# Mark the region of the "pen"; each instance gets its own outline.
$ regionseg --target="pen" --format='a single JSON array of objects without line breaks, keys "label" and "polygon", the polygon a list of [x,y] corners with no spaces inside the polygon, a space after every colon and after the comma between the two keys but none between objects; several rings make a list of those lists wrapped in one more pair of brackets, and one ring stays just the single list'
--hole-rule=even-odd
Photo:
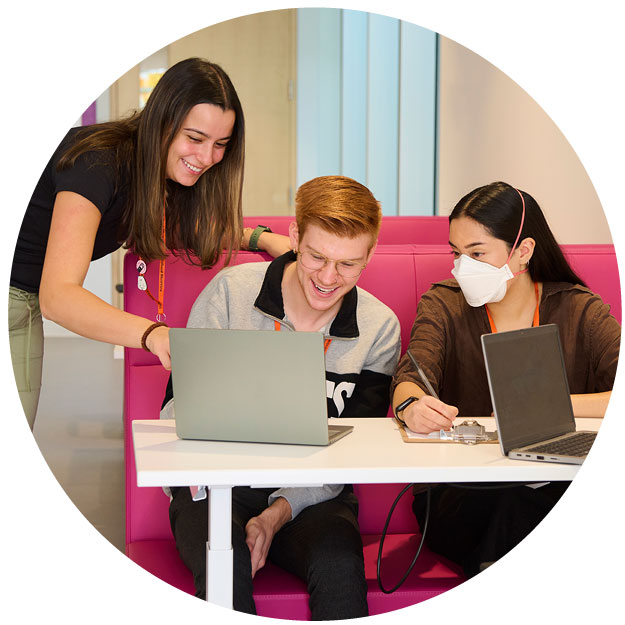
[{"label": "pen", "polygon": [[439,399],[438,395],[434,390],[431,384],[427,378],[424,372],[412,354],[408,349],[407,351],[408,355],[413,364],[426,387],[430,395],[438,399]]}]

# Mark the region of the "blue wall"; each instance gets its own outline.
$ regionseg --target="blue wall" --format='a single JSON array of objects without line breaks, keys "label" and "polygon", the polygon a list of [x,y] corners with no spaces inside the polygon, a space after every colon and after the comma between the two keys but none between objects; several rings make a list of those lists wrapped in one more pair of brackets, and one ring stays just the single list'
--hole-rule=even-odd
[{"label": "blue wall", "polygon": [[297,185],[318,175],[339,174],[349,176],[367,185],[381,203],[385,215],[434,215],[436,204],[436,134],[437,34],[407,22],[374,14],[338,9],[298,9],[297,156]]}]

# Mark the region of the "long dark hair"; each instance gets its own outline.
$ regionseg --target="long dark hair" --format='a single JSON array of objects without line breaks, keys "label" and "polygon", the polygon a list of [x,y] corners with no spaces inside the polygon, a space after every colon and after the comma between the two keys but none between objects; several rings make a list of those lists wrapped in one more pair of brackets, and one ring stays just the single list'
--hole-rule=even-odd
[{"label": "long dark hair", "polygon": [[510,251],[515,242],[521,222],[523,205],[520,192],[525,202],[525,218],[519,241],[527,237],[534,239],[536,244],[529,265],[529,274],[534,282],[566,282],[587,286],[573,270],[566,260],[560,247],[554,237],[537,202],[527,192],[519,190],[504,182],[494,182],[471,191],[458,202],[449,216],[449,223],[460,217],[469,217],[483,226],[494,237],[505,242]]},{"label": "long dark hair", "polygon": [[[143,110],[121,120],[86,128],[59,161],[59,169],[71,166],[79,155],[89,151],[112,150],[119,173],[130,180],[127,204],[120,229],[128,247],[146,260],[162,259],[166,254],[161,239],[163,204],[167,196],[167,248],[172,251],[181,250],[190,262],[209,267],[216,263],[223,249],[227,250],[227,264],[233,251],[239,248],[242,232],[242,212],[241,203],[244,155],[244,116],[236,90],[224,70],[216,64],[194,57],[175,63],[158,81]],[[189,112],[196,104],[210,103],[235,114],[234,128],[222,160],[205,172],[191,188],[166,180],[166,170],[169,147]]]}]

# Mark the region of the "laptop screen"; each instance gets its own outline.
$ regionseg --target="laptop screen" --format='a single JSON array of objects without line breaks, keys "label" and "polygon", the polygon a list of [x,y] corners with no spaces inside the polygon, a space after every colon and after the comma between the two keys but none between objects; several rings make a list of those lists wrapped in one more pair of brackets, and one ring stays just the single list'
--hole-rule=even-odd
[{"label": "laptop screen", "polygon": [[226,441],[328,445],[328,417],[323,334],[316,332],[300,332],[264,330],[233,330],[194,328],[171,328],[170,333],[173,389],[175,396],[176,431],[180,438]]},{"label": "laptop screen", "polygon": [[537,442],[575,430],[575,425],[557,325],[551,324],[532,328],[481,336],[493,408],[495,413],[502,451],[505,455],[512,449]]}]

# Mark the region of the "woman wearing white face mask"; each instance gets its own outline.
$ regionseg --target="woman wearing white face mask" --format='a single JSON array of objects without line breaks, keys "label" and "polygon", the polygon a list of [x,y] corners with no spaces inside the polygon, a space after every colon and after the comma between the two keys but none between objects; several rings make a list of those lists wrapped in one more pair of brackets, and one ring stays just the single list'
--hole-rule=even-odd
[{"label": "woman wearing white face mask", "polygon": [[[428,395],[408,356],[403,356],[393,381],[392,396],[396,415],[415,431],[424,433],[449,428],[456,416],[475,417],[493,413],[480,340],[482,334],[548,324],[558,324],[575,416],[602,417],[609,401],[617,365],[621,327],[599,296],[592,293],[568,265],[535,200],[530,195],[501,181],[473,190],[460,200],[450,215],[449,241],[455,257],[453,279],[434,284],[420,301],[409,347],[440,399]],[[462,491],[439,486],[433,492],[429,545],[435,550],[462,564],[468,576],[476,573],[483,562],[495,560],[509,550],[543,518],[567,486],[550,485],[538,491],[523,487],[492,491]],[[425,493],[415,495],[415,514],[423,524]],[[502,526],[501,519],[514,517],[515,533]],[[488,527],[488,547],[483,541]]]}]

